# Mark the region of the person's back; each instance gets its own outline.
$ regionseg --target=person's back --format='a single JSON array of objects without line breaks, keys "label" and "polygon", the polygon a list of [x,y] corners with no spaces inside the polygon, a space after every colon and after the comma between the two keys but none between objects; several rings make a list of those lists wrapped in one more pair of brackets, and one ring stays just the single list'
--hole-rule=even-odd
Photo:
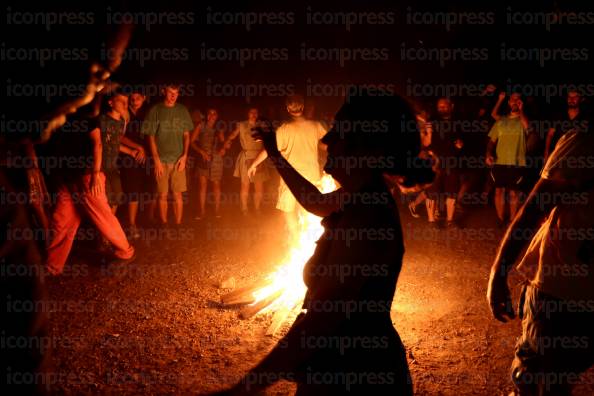
[{"label": "person's back", "polygon": [[321,171],[317,160],[318,156],[318,148],[319,142],[325,133],[325,130],[319,121],[308,120],[302,117],[295,117],[294,119],[281,125],[276,132],[278,146],[283,156],[298,171],[308,180],[315,182],[321,177]]}]

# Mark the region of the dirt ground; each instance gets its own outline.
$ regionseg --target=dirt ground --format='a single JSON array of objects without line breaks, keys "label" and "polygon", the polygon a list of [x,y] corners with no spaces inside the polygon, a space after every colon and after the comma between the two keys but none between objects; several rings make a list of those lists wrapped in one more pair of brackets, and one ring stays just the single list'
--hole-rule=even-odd
[{"label": "dirt ground", "polygon": [[[122,395],[199,394],[220,389],[233,383],[272,348],[289,324],[275,337],[265,336],[271,314],[263,314],[247,320],[238,320],[238,309],[221,308],[220,296],[228,291],[217,287],[221,280],[234,275],[239,286],[261,278],[273,269],[283,254],[281,217],[271,209],[257,220],[240,218],[230,209],[221,220],[206,219],[199,223],[189,219],[183,228],[167,233],[147,232],[138,246],[139,259],[124,270],[105,267],[97,255],[80,247],[74,252],[64,275],[48,280],[53,356],[53,394],[105,394]],[[468,213],[465,227],[457,230],[438,230],[428,227],[424,219],[413,219],[405,208],[400,211],[406,242],[406,254],[393,308],[393,321],[405,344],[416,395],[507,395],[511,390],[508,373],[514,343],[520,331],[519,321],[503,325],[490,318],[485,298],[486,284],[490,265],[502,232],[495,228],[493,209],[481,208]],[[294,394],[294,384],[284,382],[268,390],[269,395]],[[594,394],[593,388],[581,387],[576,395]],[[512,275],[511,285],[519,284],[519,277]]]}]

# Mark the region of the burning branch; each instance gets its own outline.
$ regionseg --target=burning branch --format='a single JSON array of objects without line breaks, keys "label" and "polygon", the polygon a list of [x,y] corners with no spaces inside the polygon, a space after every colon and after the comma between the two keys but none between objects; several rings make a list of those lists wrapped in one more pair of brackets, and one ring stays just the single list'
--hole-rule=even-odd
[{"label": "burning branch", "polygon": [[[224,306],[233,305],[247,305],[240,312],[240,318],[245,319],[252,317],[269,308],[274,312],[271,323],[266,334],[273,335],[279,330],[292,313],[296,312],[302,304],[306,289],[302,281],[302,274],[305,263],[313,254],[315,247],[315,241],[322,235],[323,229],[320,223],[320,218],[309,213],[301,213],[299,221],[300,233],[291,244],[291,248],[283,263],[276,272],[269,276],[264,280],[250,286],[244,287],[222,296],[221,302]],[[336,189],[335,182],[329,174],[323,176],[320,191],[327,193]]]}]

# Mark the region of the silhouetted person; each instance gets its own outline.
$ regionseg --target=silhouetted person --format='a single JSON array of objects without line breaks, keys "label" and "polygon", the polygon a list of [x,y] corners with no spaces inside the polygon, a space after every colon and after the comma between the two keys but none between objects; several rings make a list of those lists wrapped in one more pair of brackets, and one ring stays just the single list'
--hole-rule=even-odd
[{"label": "silhouetted person", "polygon": [[[415,118],[407,104],[398,96],[350,97],[337,114],[335,126],[322,139],[328,150],[328,160],[325,169],[342,187],[335,192],[323,194],[310,182],[298,173],[280,153],[273,132],[263,130],[259,132],[269,156],[285,182],[304,209],[323,218],[322,223],[325,230],[304,270],[304,280],[308,289],[304,303],[307,312],[299,316],[288,333],[271,352],[236,385],[227,394],[255,393],[281,379],[298,382],[298,395],[412,395],[412,386],[403,345],[392,323],[390,313],[404,250],[401,228],[394,201],[385,180],[388,176],[403,186],[412,186],[432,180],[433,172],[427,167],[421,167],[417,157],[420,149],[419,133]],[[373,130],[365,129],[370,125],[377,125]]]},{"label": "silhouetted person", "polygon": [[48,384],[39,380],[31,382],[30,378],[48,378],[48,357],[50,352],[43,341],[48,338],[49,325],[46,309],[22,309],[30,303],[36,307],[46,302],[46,294],[40,244],[36,239],[42,240],[45,233],[46,221],[39,218],[45,215],[41,209],[34,209],[35,204],[31,199],[33,192],[32,173],[38,173],[38,169],[29,168],[13,164],[13,160],[17,159],[33,145],[23,141],[9,141],[0,136],[0,222],[0,305],[0,332],[2,339],[0,350],[0,374],[2,378],[2,394],[37,395],[46,394]]},{"label": "silhouetted person", "polygon": [[[503,322],[515,318],[507,282],[507,275],[518,259],[524,248],[528,246],[517,268],[526,280],[517,311],[522,320],[522,335],[517,343],[511,372],[517,396],[553,396],[570,395],[572,385],[579,383],[579,375],[594,364],[594,312],[594,245],[590,233],[594,226],[594,167],[591,160],[594,156],[594,135],[590,132],[568,131],[560,140],[545,165],[540,178],[502,240],[497,256],[492,266],[488,289],[488,300],[494,317]],[[526,235],[534,235],[531,241]]]}]

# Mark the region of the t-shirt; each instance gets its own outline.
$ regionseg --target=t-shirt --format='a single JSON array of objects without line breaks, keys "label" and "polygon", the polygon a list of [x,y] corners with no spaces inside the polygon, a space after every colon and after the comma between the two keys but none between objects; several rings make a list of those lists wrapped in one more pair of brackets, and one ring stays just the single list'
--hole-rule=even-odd
[{"label": "t-shirt", "polygon": [[527,279],[544,292],[558,298],[572,300],[594,300],[594,134],[572,131],[567,133],[561,138],[542,171],[541,178],[551,180],[569,180],[580,187],[580,192],[573,194],[566,193],[565,201],[555,207],[532,240],[522,260],[517,268]]},{"label": "t-shirt", "polygon": [[301,175],[310,181],[316,183],[321,177],[321,171],[318,160],[318,145],[321,138],[325,135],[326,131],[320,122],[309,120],[302,117],[298,117],[291,121],[282,124],[277,130],[276,135],[277,145],[281,154]]},{"label": "t-shirt", "polygon": [[144,135],[155,136],[157,148],[160,160],[164,163],[175,163],[183,152],[183,133],[193,131],[193,122],[187,109],[184,105],[176,103],[173,107],[167,107],[162,102],[153,106],[149,111],[142,125],[142,132]]},{"label": "t-shirt", "polygon": [[261,141],[257,141],[252,137],[253,131],[251,130],[252,126],[250,125],[248,121],[243,121],[238,124],[239,132],[239,137],[241,146],[243,150],[248,151],[262,151],[263,145]]},{"label": "t-shirt", "polygon": [[500,165],[526,166],[526,141],[525,130],[519,117],[510,118],[509,116],[504,116],[494,124],[489,133],[489,137],[493,142],[497,141],[496,150],[496,159],[495,164]]},{"label": "t-shirt", "polygon": [[109,172],[117,170],[117,162],[119,154],[120,145],[120,141],[125,132],[125,122],[123,119],[117,120],[106,114],[101,114],[98,119],[98,125],[100,130],[102,145],[102,160],[101,167],[103,172]]}]

